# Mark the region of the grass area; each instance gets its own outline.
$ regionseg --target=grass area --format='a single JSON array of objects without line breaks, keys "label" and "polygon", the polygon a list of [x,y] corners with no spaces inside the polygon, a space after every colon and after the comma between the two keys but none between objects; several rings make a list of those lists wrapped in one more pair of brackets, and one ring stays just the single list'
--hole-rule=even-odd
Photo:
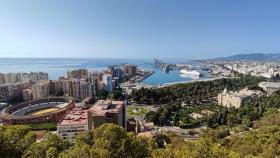
[{"label": "grass area", "polygon": [[127,110],[129,116],[143,116],[149,112],[149,110],[144,107],[138,106],[129,106]]},{"label": "grass area", "polygon": [[42,130],[46,130],[55,131],[57,128],[57,124],[55,123],[44,123],[40,124],[29,124],[27,125],[31,127],[33,131]]},{"label": "grass area", "polygon": [[53,107],[49,108],[48,108],[36,111],[30,113],[30,115],[34,115],[32,116],[36,115],[39,115],[48,113],[53,112],[59,110],[59,108]]}]

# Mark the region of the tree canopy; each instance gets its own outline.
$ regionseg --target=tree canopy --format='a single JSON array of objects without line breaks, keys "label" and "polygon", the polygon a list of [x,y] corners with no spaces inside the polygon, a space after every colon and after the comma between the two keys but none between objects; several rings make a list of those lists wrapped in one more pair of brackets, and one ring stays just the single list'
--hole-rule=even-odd
[{"label": "tree canopy", "polygon": [[28,147],[32,145],[31,144],[35,142],[36,137],[34,133],[31,131],[31,127],[22,125],[16,125],[12,126],[0,126],[0,153],[1,157],[6,157],[13,158],[20,157]]}]

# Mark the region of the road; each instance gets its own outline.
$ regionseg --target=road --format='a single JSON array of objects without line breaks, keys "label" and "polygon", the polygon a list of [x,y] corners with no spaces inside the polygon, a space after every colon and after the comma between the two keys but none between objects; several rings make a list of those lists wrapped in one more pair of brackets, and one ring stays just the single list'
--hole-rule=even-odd
[{"label": "road", "polygon": [[178,136],[184,138],[186,140],[196,140],[200,138],[200,134],[196,134],[192,135],[188,133],[192,130],[197,131],[200,133],[201,130],[206,128],[206,126],[198,127],[200,128],[187,129],[183,129],[179,127],[171,126],[166,126],[162,127],[156,126],[155,129],[157,129],[159,131],[165,131],[165,132],[169,131],[174,133]]}]

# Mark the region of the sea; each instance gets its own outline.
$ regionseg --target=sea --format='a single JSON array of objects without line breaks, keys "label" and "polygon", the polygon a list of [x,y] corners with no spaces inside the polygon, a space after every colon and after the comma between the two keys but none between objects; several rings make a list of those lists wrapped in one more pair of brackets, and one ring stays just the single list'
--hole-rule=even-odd
[{"label": "sea", "polygon": [[[156,86],[154,85],[160,85],[168,83],[183,82],[196,80],[207,79],[207,75],[201,78],[194,78],[190,76],[185,76],[180,74],[179,70],[174,70],[167,72],[160,69],[154,65],[154,59],[83,59],[77,58],[79,59],[57,58],[0,58],[0,73],[19,72],[38,72],[40,71],[49,73],[49,79],[55,80],[61,77],[66,76],[67,71],[70,70],[82,68],[88,69],[90,71],[101,71],[107,69],[107,67],[111,65],[130,64],[134,64],[138,66],[138,68],[146,70],[154,71],[155,73],[141,82],[145,84]],[[165,60],[165,62],[170,63],[194,63],[190,60],[181,61],[173,60]]]}]

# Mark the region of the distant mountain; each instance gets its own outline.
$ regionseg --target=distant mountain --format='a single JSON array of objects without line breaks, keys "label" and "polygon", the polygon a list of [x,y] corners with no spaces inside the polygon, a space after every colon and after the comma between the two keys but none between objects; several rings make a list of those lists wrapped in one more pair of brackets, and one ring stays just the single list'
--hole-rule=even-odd
[{"label": "distant mountain", "polygon": [[222,57],[213,59],[210,60],[216,60],[223,61],[221,60],[232,61],[279,61],[280,59],[280,54],[268,54],[256,53],[252,53],[250,54],[239,54],[226,57]]}]

